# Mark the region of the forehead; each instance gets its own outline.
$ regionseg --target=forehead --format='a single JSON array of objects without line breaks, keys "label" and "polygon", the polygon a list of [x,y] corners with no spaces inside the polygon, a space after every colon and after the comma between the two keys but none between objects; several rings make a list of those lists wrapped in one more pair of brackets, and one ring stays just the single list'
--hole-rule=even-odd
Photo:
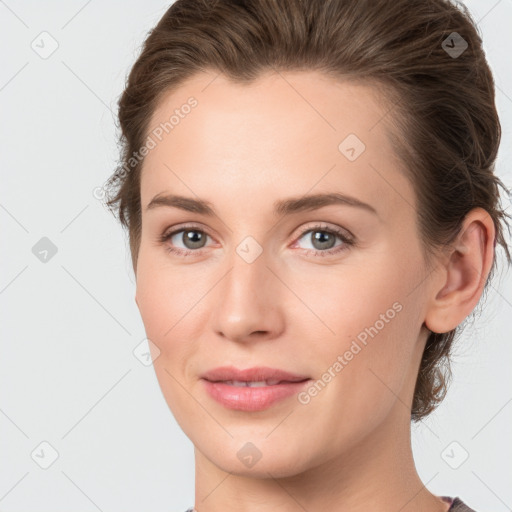
[{"label": "forehead", "polygon": [[222,74],[204,73],[196,75],[173,91],[165,94],[152,115],[147,133],[156,143],[145,158],[141,184],[142,204],[147,204],[153,196],[166,190],[209,198],[216,203],[213,193],[233,198],[234,193],[243,197],[240,204],[247,204],[247,197],[304,194],[314,187],[316,192],[340,189],[344,192],[358,194],[361,200],[382,204],[382,208],[391,208],[397,194],[411,197],[412,190],[399,169],[400,164],[389,142],[389,105],[374,86],[345,81],[338,81],[316,72],[281,72],[268,74],[249,84],[234,83]]}]

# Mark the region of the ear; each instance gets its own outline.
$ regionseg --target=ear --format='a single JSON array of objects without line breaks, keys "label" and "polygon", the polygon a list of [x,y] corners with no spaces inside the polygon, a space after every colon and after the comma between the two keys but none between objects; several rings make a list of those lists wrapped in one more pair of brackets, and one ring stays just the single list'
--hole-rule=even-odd
[{"label": "ear", "polygon": [[432,282],[425,320],[426,327],[436,333],[444,333],[456,328],[473,311],[481,296],[494,259],[495,233],[495,227],[492,218],[486,210],[478,207],[473,209],[466,215],[460,233],[443,260]]}]

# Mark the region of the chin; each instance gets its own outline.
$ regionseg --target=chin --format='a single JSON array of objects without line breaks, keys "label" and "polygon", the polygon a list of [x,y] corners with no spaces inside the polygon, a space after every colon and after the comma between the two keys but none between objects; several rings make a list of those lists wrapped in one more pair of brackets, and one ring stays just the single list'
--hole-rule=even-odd
[{"label": "chin", "polygon": [[265,479],[270,477],[279,478],[292,477],[307,470],[314,465],[312,458],[308,456],[302,441],[297,437],[297,445],[276,436],[273,440],[267,438],[268,432],[263,433],[259,436],[254,434],[246,436],[241,436],[230,430],[234,437],[226,441],[224,433],[218,437],[198,440],[190,437],[197,450],[213,464],[225,472],[240,476]]}]

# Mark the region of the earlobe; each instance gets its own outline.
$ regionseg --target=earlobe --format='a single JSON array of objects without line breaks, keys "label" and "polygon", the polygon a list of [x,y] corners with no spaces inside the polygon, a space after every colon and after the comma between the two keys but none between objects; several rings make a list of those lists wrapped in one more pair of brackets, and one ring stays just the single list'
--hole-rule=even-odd
[{"label": "earlobe", "polygon": [[494,259],[494,250],[495,228],[491,217],[483,208],[475,208],[468,213],[465,219],[459,235],[445,261],[441,266],[441,270],[432,281],[431,293],[432,297],[430,302],[425,320],[426,327],[434,332],[443,333],[453,330],[471,313],[479,301],[481,296]]}]

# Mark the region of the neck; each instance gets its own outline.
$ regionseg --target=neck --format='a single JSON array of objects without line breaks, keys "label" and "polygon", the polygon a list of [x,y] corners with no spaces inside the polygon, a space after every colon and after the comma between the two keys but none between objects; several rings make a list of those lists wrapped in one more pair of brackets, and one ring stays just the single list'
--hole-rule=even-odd
[{"label": "neck", "polygon": [[295,512],[303,510],[362,512],[370,509],[377,512],[446,512],[450,505],[428,491],[418,476],[414,463],[410,439],[410,421],[404,404],[397,400],[394,410],[372,434],[342,454],[337,454],[330,459],[325,455],[322,463],[301,473],[279,478],[272,477],[272,471],[268,472],[268,478],[258,478],[224,471],[210,461],[196,448],[195,453],[195,507],[198,512]]}]

